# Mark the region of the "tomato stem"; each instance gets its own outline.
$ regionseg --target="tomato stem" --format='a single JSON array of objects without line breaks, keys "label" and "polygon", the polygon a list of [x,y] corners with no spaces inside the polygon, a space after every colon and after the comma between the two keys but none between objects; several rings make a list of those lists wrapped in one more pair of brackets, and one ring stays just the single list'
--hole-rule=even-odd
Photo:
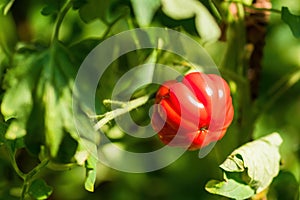
[{"label": "tomato stem", "polygon": [[107,123],[117,117],[124,114],[129,112],[134,109],[143,105],[149,100],[149,96],[147,95],[146,95],[139,98],[132,100],[128,102],[123,102],[123,104],[122,108],[119,108],[111,111],[104,114],[102,119],[96,123],[96,124],[94,127],[95,130],[98,130]]},{"label": "tomato stem", "polygon": [[62,9],[60,13],[59,13],[55,24],[54,31],[52,39],[52,41],[60,39],[59,38],[59,31],[64,18],[69,10],[72,6],[72,1],[68,1]]}]

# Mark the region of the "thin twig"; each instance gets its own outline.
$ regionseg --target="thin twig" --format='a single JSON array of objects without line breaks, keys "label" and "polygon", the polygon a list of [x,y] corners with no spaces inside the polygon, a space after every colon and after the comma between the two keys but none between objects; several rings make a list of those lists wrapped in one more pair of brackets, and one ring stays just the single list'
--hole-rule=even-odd
[{"label": "thin twig", "polygon": [[119,108],[112,111],[108,112],[104,114],[104,118],[103,118],[99,121],[98,121],[94,127],[95,130],[98,130],[104,125],[113,119],[119,116],[129,112],[134,109],[145,104],[148,100],[149,98],[148,94],[147,96],[143,96],[141,97],[128,102],[129,103],[124,103],[124,104],[123,108]]},{"label": "thin twig", "polygon": [[65,5],[61,11],[58,15],[57,20],[55,24],[54,32],[53,34],[52,41],[56,39],[58,40],[59,38],[59,31],[64,18],[67,13],[72,6],[72,1],[68,1]]}]

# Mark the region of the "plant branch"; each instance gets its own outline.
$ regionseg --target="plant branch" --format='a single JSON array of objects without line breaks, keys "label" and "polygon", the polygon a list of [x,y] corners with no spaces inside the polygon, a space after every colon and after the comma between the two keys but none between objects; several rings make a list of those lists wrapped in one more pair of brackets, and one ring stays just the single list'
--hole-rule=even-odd
[{"label": "plant branch", "polygon": [[59,31],[64,18],[67,13],[72,6],[72,2],[71,0],[67,2],[59,13],[55,24],[54,31],[52,39],[52,41],[54,40],[58,40],[59,38]]},{"label": "plant branch", "polygon": [[98,121],[94,127],[95,130],[98,130],[104,125],[113,119],[119,116],[129,112],[134,109],[143,105],[148,101],[149,97],[150,96],[146,95],[128,102],[126,104],[124,101],[124,104],[122,108],[119,108],[109,112],[105,113],[100,121]]},{"label": "plant branch", "polygon": [[[300,78],[300,71],[298,68],[297,70],[283,77],[274,84],[268,91],[268,92],[257,101],[258,107],[261,112],[262,113],[270,108],[284,93],[298,82],[299,82]],[[261,106],[262,103],[260,102],[266,102],[265,101],[267,98],[267,104],[265,103],[262,105]]]},{"label": "plant branch", "polygon": [[49,162],[49,158],[45,159],[39,164],[34,168],[27,174],[25,176],[24,183],[22,189],[21,200],[22,200],[26,199],[26,195],[28,192],[29,187],[34,177],[35,176],[44,168],[46,167]]},{"label": "plant branch", "polygon": [[25,176],[26,176],[19,168],[16,162],[15,156],[15,152],[13,152],[9,147],[7,148],[9,152],[9,156],[11,161],[11,163],[14,169],[18,176],[24,180],[25,180]]}]

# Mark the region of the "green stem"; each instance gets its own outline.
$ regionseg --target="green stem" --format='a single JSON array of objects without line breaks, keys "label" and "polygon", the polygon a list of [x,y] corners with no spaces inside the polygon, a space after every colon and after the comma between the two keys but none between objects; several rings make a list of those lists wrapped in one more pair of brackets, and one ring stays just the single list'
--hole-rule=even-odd
[{"label": "green stem", "polygon": [[25,176],[26,176],[19,168],[16,162],[15,156],[15,152],[14,152],[9,148],[7,148],[9,152],[9,156],[11,161],[11,163],[14,169],[18,176],[24,180],[25,180]]},{"label": "green stem", "polygon": [[59,38],[59,31],[64,18],[67,13],[72,6],[72,1],[70,1],[72,0],[68,1],[62,9],[60,13],[58,15],[57,20],[55,24],[54,31],[52,39],[52,41],[60,39]]},{"label": "green stem", "polygon": [[22,189],[21,198],[19,199],[24,200],[25,200],[26,195],[28,192],[29,187],[31,183],[33,180],[34,176],[36,176],[42,169],[46,167],[49,162],[49,159],[44,159],[44,160],[28,173],[25,175],[24,179],[24,183]]},{"label": "green stem", "polygon": [[119,116],[129,112],[134,109],[143,105],[148,101],[149,97],[150,96],[146,95],[128,102],[126,104],[124,101],[124,104],[123,108],[119,108],[112,111],[108,112],[103,115],[105,117],[98,121],[97,123],[94,127],[95,130],[98,130],[104,125],[113,119]]},{"label": "green stem", "polygon": [[118,101],[109,99],[104,99],[103,102],[104,105],[113,105],[111,104],[117,105],[121,107],[123,107],[127,105],[127,103],[122,101]]},{"label": "green stem", "polygon": [[126,13],[125,13],[121,15],[114,20],[110,23],[108,24],[107,28],[102,36],[102,38],[106,38],[110,32],[111,30],[117,22],[125,16],[128,14]]},{"label": "green stem", "polygon": [[[297,70],[292,72],[293,73],[288,74],[282,78],[275,84],[269,90],[266,94],[259,99],[258,99],[256,103],[258,108],[260,111],[260,113],[262,113],[267,110],[271,108],[271,107],[284,93],[298,82],[299,82],[300,78],[300,71],[298,68]],[[267,103],[261,103],[266,101],[267,98]]]}]

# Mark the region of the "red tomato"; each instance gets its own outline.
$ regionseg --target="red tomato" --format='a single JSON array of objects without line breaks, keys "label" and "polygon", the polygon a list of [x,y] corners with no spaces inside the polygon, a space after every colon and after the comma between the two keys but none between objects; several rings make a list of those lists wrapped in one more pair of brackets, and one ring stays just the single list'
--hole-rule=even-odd
[{"label": "red tomato", "polygon": [[152,117],[152,127],[157,132],[160,139],[163,143],[172,146],[177,146],[187,148],[191,150],[199,149],[211,143],[219,140],[223,137],[233,118],[234,112],[229,87],[225,80],[219,76],[214,74],[206,74],[199,72],[194,72],[185,75],[181,81],[171,80],[164,83],[162,85],[157,92],[156,96],[156,100]]}]

